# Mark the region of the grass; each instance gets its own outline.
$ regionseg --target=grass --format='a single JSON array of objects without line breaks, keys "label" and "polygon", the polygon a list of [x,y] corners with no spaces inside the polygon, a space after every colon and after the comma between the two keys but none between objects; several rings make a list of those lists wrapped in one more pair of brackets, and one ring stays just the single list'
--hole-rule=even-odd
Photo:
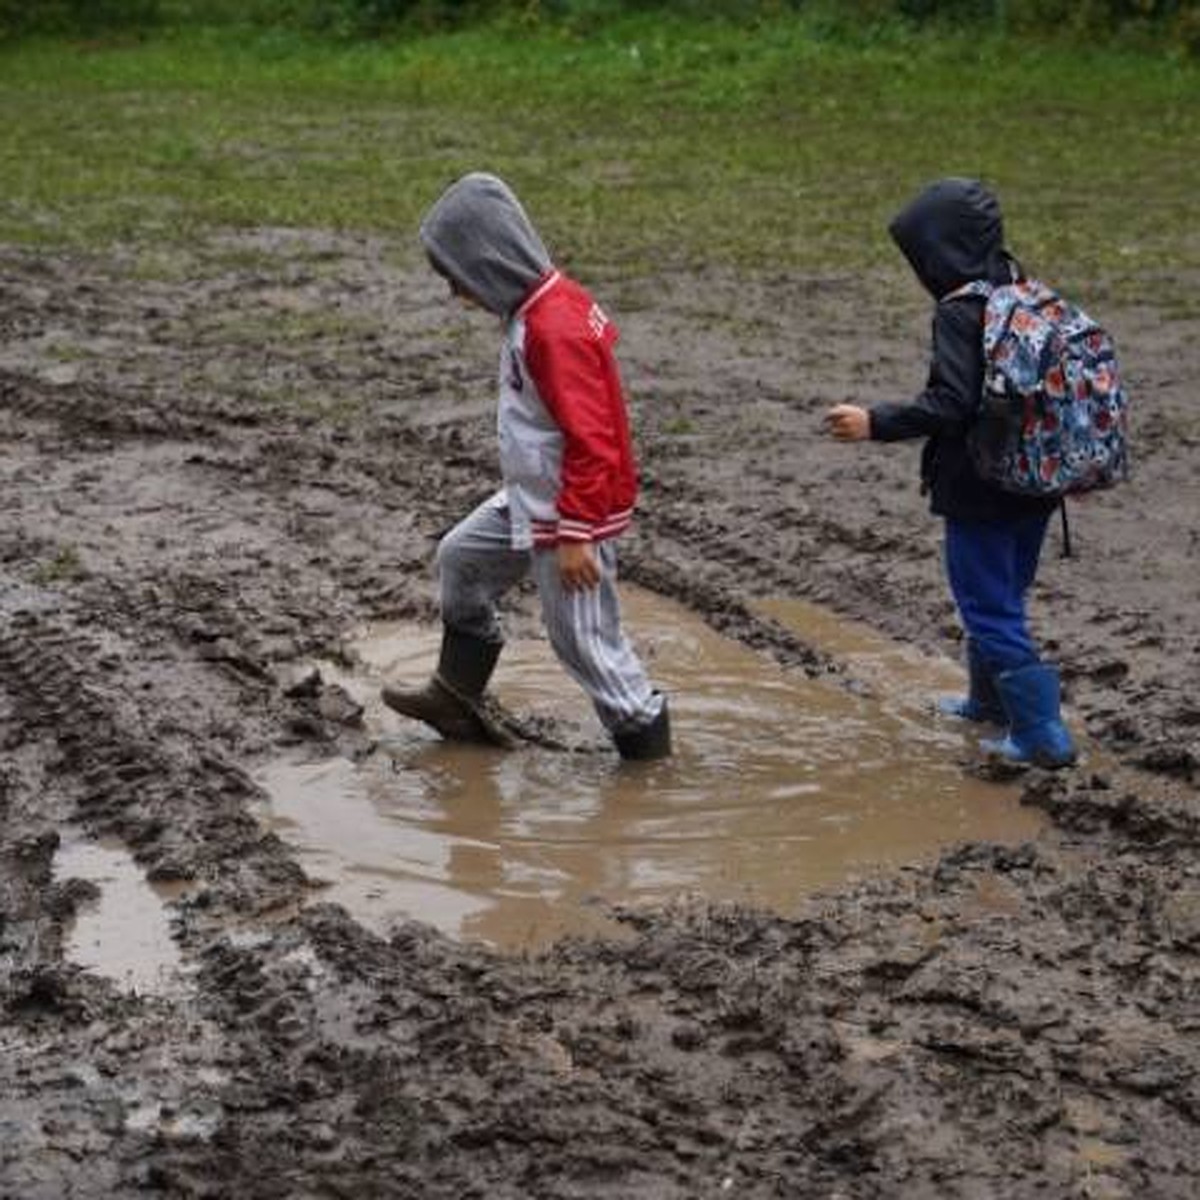
[{"label": "grass", "polygon": [[823,39],[792,16],[754,30],[647,18],[615,24],[583,40],[552,29],[484,29],[387,44],[329,45],[284,35],[193,33],[122,45],[39,43],[0,52],[0,170],[0,241],[96,248],[119,242],[148,247],[185,244],[213,229],[265,225],[381,232],[410,242],[422,211],[448,181],[468,168],[495,169],[512,180],[563,262],[637,276],[676,265],[855,271],[897,259],[884,231],[889,215],[924,181],[943,174],[978,174],[995,186],[1005,204],[1011,244],[1027,263],[1063,282],[1104,278],[1118,284],[1170,275],[1176,293],[1192,290],[1200,252],[1194,200],[1200,185],[1200,68],[1167,58],[1109,50],[908,36],[855,45]]},{"label": "grass", "polygon": [[77,547],[70,544],[61,547],[52,559],[46,560],[37,565],[30,576],[37,586],[50,587],[62,582],[69,582],[83,578],[86,574]]}]

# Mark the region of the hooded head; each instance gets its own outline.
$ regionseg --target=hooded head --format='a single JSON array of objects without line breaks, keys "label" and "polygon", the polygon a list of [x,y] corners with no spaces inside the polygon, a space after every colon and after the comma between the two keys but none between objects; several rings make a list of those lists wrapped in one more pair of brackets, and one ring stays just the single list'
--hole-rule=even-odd
[{"label": "hooded head", "polygon": [[1004,248],[1003,227],[998,201],[979,181],[949,177],[929,185],[893,219],[888,230],[927,290],[938,299],[965,283],[978,279],[1004,284],[1014,277],[1015,262]]},{"label": "hooded head", "polygon": [[495,175],[477,172],[464,176],[448,188],[429,210],[420,227],[419,236],[434,266],[453,283],[497,315],[506,316],[516,309],[532,288],[552,267],[550,256],[513,191]]}]

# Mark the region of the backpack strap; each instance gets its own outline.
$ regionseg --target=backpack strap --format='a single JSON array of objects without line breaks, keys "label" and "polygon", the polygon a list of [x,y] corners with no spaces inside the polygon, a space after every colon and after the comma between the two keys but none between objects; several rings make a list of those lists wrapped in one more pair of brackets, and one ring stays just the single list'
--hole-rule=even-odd
[{"label": "backpack strap", "polygon": [[1066,495],[1064,494],[1060,499],[1059,503],[1061,519],[1062,539],[1062,545],[1061,558],[1073,558],[1071,538],[1067,512]]}]

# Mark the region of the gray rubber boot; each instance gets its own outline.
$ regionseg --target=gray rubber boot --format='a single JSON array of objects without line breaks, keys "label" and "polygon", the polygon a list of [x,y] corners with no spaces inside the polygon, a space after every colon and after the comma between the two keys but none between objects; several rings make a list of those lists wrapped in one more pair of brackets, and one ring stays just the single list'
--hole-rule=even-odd
[{"label": "gray rubber boot", "polygon": [[614,733],[613,740],[622,759],[630,761],[648,761],[669,757],[672,752],[669,711],[665,696],[661,710],[651,722],[634,730],[620,733]]},{"label": "gray rubber boot", "polygon": [[383,688],[381,694],[384,703],[396,712],[428,724],[448,740],[509,746],[513,740],[488,714],[484,693],[492,675],[502,647],[502,643],[489,641],[445,627],[437,671],[428,683],[420,690],[407,690],[389,685]]}]

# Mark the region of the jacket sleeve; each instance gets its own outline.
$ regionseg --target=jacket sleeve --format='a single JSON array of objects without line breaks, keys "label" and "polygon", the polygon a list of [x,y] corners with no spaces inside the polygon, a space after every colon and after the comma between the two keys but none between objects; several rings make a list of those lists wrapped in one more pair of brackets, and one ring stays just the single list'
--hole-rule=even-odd
[{"label": "jacket sleeve", "polygon": [[605,342],[587,333],[548,329],[529,339],[526,346],[526,362],[538,392],[563,433],[564,440],[560,486],[557,501],[560,520],[558,534],[562,540],[592,541],[594,528],[610,516],[613,482],[620,468],[620,451],[611,384],[611,373],[605,368],[605,356],[610,352]]},{"label": "jacket sleeve", "polygon": [[871,438],[882,441],[895,441],[923,436],[962,435],[977,412],[982,392],[984,366],[982,340],[982,301],[976,298],[965,298],[938,305],[933,321],[933,350],[928,380],[923,391],[910,403],[885,403],[872,406],[870,410]]}]

